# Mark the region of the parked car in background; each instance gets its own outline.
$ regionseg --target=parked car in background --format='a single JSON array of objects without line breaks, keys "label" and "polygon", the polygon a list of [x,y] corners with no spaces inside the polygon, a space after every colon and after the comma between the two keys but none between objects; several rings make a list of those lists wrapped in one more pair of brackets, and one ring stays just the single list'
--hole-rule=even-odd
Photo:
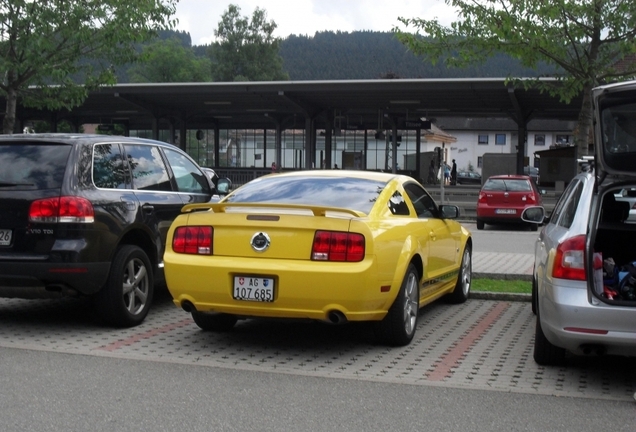
[{"label": "parked car in background", "polygon": [[539,174],[539,169],[533,166],[525,166],[524,169],[524,174],[529,176],[535,183],[538,187],[539,183],[540,179]]},{"label": "parked car in background", "polygon": [[615,194],[616,201],[621,202],[626,202],[629,206],[629,216],[627,220],[631,222],[636,222],[636,188],[630,188],[624,188],[619,191]]},{"label": "parked car in background", "polygon": [[212,183],[212,187],[216,188],[219,178],[214,169],[207,167],[201,167],[202,171],[205,173]]},{"label": "parked car in background", "polygon": [[338,170],[318,170],[272,174],[255,179],[232,192],[219,203],[186,205],[170,229],[165,257],[166,280],[176,305],[191,313],[194,320],[203,330],[221,331],[231,329],[240,318],[259,317],[312,319],[337,324],[353,321],[373,321],[379,341],[392,345],[408,345],[416,332],[419,307],[442,297],[454,303],[465,302],[469,295],[472,273],[472,240],[469,232],[456,220],[460,210],[454,205],[437,205],[424,188],[411,177],[377,172]]},{"label": "parked car in background", "polygon": [[536,242],[532,292],[532,306],[536,316],[534,358],[537,363],[546,365],[563,363],[569,354],[582,355],[598,355],[602,354],[636,356],[636,242],[636,222],[630,217],[631,201],[622,199],[625,191],[636,190],[636,81],[596,88],[592,93],[595,119],[596,156],[569,184],[546,222],[543,207],[525,209],[524,220],[546,223]]},{"label": "parked car in background", "polygon": [[482,181],[481,174],[476,172],[468,171],[459,171],[457,174],[456,184],[464,185],[469,184],[474,184],[481,185]]},{"label": "parked car in background", "polygon": [[45,298],[91,296],[95,301],[97,312],[111,325],[124,327],[137,325],[143,321],[151,306],[155,283],[163,280],[163,256],[168,229],[184,205],[209,201],[212,193],[210,183],[195,162],[183,151],[171,144],[142,139],[99,135],[73,134],[27,134],[23,135],[0,135],[0,276],[0,297]]},{"label": "parked car in background", "polygon": [[[488,178],[483,185],[479,193],[476,210],[476,225],[479,230],[483,229],[486,224],[496,224],[511,223],[520,224],[524,223],[521,217],[525,207],[542,205],[542,197],[535,183],[528,175],[496,175]],[[537,230],[537,224],[529,224],[530,230]]]}]

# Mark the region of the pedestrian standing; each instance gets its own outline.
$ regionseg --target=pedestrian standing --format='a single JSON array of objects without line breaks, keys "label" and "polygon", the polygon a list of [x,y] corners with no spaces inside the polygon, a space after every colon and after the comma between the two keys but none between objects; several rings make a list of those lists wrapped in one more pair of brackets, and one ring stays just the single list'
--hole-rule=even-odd
[{"label": "pedestrian standing", "polygon": [[452,166],[450,176],[451,174],[451,183],[452,185],[456,185],[457,181],[457,165],[455,159],[453,159],[452,162]]}]

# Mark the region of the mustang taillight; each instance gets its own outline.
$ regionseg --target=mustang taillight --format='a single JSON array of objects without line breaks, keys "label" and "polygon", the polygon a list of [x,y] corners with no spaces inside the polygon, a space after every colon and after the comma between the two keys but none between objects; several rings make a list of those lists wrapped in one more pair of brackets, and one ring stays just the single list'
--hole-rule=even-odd
[{"label": "mustang taillight", "polygon": [[362,261],[365,254],[365,239],[363,235],[355,233],[332,231],[317,231],[314,238],[311,259],[319,261],[356,262]]},{"label": "mustang taillight", "polygon": [[36,200],[31,203],[29,211],[29,222],[50,223],[90,223],[94,222],[94,210],[91,202],[84,198],[75,196],[60,196]]},{"label": "mustang taillight", "polygon": [[175,229],[172,244],[173,251],[177,253],[190,254],[211,255],[212,253],[213,228],[209,226],[183,226]]},{"label": "mustang taillight", "polygon": [[552,276],[556,278],[575,280],[586,280],[586,275],[584,261],[584,252],[586,239],[585,235],[579,235],[566,240],[559,245],[556,250],[553,267]]}]

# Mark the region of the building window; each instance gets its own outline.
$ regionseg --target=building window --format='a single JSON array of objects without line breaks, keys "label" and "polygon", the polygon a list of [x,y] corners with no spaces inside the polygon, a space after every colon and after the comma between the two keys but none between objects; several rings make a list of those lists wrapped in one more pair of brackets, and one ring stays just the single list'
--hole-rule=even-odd
[{"label": "building window", "polygon": [[495,145],[505,145],[506,143],[506,134],[496,134],[495,137]]},{"label": "building window", "polygon": [[483,157],[481,156],[479,156],[477,162],[477,166],[478,168],[482,168],[483,166]]},{"label": "building window", "polygon": [[544,146],[545,144],[545,135],[541,134],[535,134],[535,138],[534,142],[535,146]]},{"label": "building window", "polygon": [[569,145],[571,142],[571,136],[569,135],[556,135],[556,145]]},{"label": "building window", "polygon": [[481,145],[487,145],[489,140],[488,137],[489,139],[488,135],[484,134],[479,134],[478,137],[478,144]]}]

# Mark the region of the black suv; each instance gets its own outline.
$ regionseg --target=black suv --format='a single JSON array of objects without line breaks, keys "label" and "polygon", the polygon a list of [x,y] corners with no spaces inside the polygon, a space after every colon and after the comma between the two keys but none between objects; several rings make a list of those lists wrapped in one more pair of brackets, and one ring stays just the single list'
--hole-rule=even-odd
[{"label": "black suv", "polygon": [[170,144],[145,139],[83,134],[27,134],[23,135],[0,135],[0,297],[31,298],[53,298],[63,296],[92,296],[99,312],[108,324],[124,327],[137,325],[143,321],[151,305],[155,282],[163,281],[163,255],[168,228],[184,204],[210,201],[213,191],[211,183],[198,166],[185,152]]}]

